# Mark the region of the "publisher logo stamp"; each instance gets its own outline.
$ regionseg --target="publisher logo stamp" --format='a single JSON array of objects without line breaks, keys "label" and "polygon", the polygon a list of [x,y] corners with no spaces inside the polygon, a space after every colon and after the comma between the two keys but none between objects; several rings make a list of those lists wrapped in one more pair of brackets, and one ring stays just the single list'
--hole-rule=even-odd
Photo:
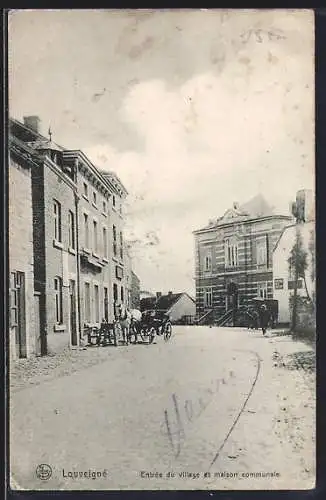
[{"label": "publisher logo stamp", "polygon": [[52,474],[52,468],[47,464],[39,464],[36,469],[36,475],[38,479],[43,480],[48,480],[51,478]]}]

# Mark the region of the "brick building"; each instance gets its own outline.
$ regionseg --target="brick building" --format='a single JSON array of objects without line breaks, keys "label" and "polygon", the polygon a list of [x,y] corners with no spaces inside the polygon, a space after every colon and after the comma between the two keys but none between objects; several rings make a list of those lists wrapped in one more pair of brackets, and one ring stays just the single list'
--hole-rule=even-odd
[{"label": "brick building", "polygon": [[39,310],[37,314],[40,327],[40,349],[42,354],[57,352],[69,346],[78,345],[78,311],[76,291],[77,273],[76,230],[74,222],[76,218],[76,198],[77,192],[75,172],[66,168],[63,162],[63,149],[48,139],[39,134],[39,123],[37,117],[26,117],[24,125],[12,119],[11,126],[11,133],[20,140],[26,143],[33,152],[33,157],[37,166],[32,168],[33,241],[34,251],[34,289],[39,295]]},{"label": "brick building", "polygon": [[9,199],[9,272],[10,276],[9,293],[9,337],[8,341],[11,359],[27,357],[38,352],[40,348],[38,344],[38,330],[34,312],[35,302],[37,305],[38,297],[34,297],[34,272],[32,206],[32,188],[31,171],[33,164],[32,151],[23,143],[14,137],[10,137],[9,149],[8,189]]},{"label": "brick building", "polygon": [[15,120],[11,120],[11,135],[28,147],[36,165],[31,169],[32,189],[32,207],[34,260],[34,288],[39,298],[38,316],[40,336],[40,349],[42,354],[60,351],[65,348],[78,345],[83,335],[83,328],[86,323],[99,325],[103,318],[113,321],[114,301],[124,301],[126,281],[124,272],[123,205],[127,192],[115,174],[100,172],[81,151],[72,151],[65,149],[39,133],[39,121],[37,117],[26,117],[23,124]]},{"label": "brick building", "polygon": [[250,304],[253,298],[273,298],[272,251],[284,227],[290,224],[293,220],[292,216],[276,215],[260,195],[241,206],[235,203],[223,216],[211,222],[205,227],[194,232],[195,242],[195,253],[196,311],[197,318],[208,322],[220,320],[228,311]]}]

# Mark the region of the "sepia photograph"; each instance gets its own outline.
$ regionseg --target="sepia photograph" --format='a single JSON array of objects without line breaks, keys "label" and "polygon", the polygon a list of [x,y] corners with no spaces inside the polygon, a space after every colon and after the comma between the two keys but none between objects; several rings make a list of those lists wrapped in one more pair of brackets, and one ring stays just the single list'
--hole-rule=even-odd
[{"label": "sepia photograph", "polygon": [[302,9],[34,9],[8,10],[8,133],[7,156],[8,200],[8,329],[7,333],[9,429],[9,473],[11,490],[71,491],[160,490],[311,490],[316,483],[316,342],[315,185],[315,38],[314,11]]}]

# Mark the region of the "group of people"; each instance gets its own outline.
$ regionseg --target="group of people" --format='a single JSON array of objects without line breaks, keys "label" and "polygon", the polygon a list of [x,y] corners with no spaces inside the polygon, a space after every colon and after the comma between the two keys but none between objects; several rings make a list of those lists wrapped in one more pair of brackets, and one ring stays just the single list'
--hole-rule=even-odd
[{"label": "group of people", "polygon": [[246,312],[247,322],[248,320],[247,327],[249,329],[254,329],[259,330],[257,329],[261,328],[264,336],[268,326],[271,320],[271,314],[267,308],[266,304],[262,304],[259,309],[253,308],[248,307]]}]

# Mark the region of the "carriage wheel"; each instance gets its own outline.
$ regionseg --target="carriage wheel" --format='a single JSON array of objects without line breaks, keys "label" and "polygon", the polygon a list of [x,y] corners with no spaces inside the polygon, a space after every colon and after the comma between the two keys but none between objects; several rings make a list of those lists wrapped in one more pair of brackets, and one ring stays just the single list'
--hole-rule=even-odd
[{"label": "carriage wheel", "polygon": [[164,328],[164,340],[167,341],[171,338],[172,332],[172,326],[170,322],[167,322]]},{"label": "carriage wheel", "polygon": [[156,331],[154,327],[151,327],[148,333],[148,343],[151,344],[152,344],[155,337],[155,335]]}]

